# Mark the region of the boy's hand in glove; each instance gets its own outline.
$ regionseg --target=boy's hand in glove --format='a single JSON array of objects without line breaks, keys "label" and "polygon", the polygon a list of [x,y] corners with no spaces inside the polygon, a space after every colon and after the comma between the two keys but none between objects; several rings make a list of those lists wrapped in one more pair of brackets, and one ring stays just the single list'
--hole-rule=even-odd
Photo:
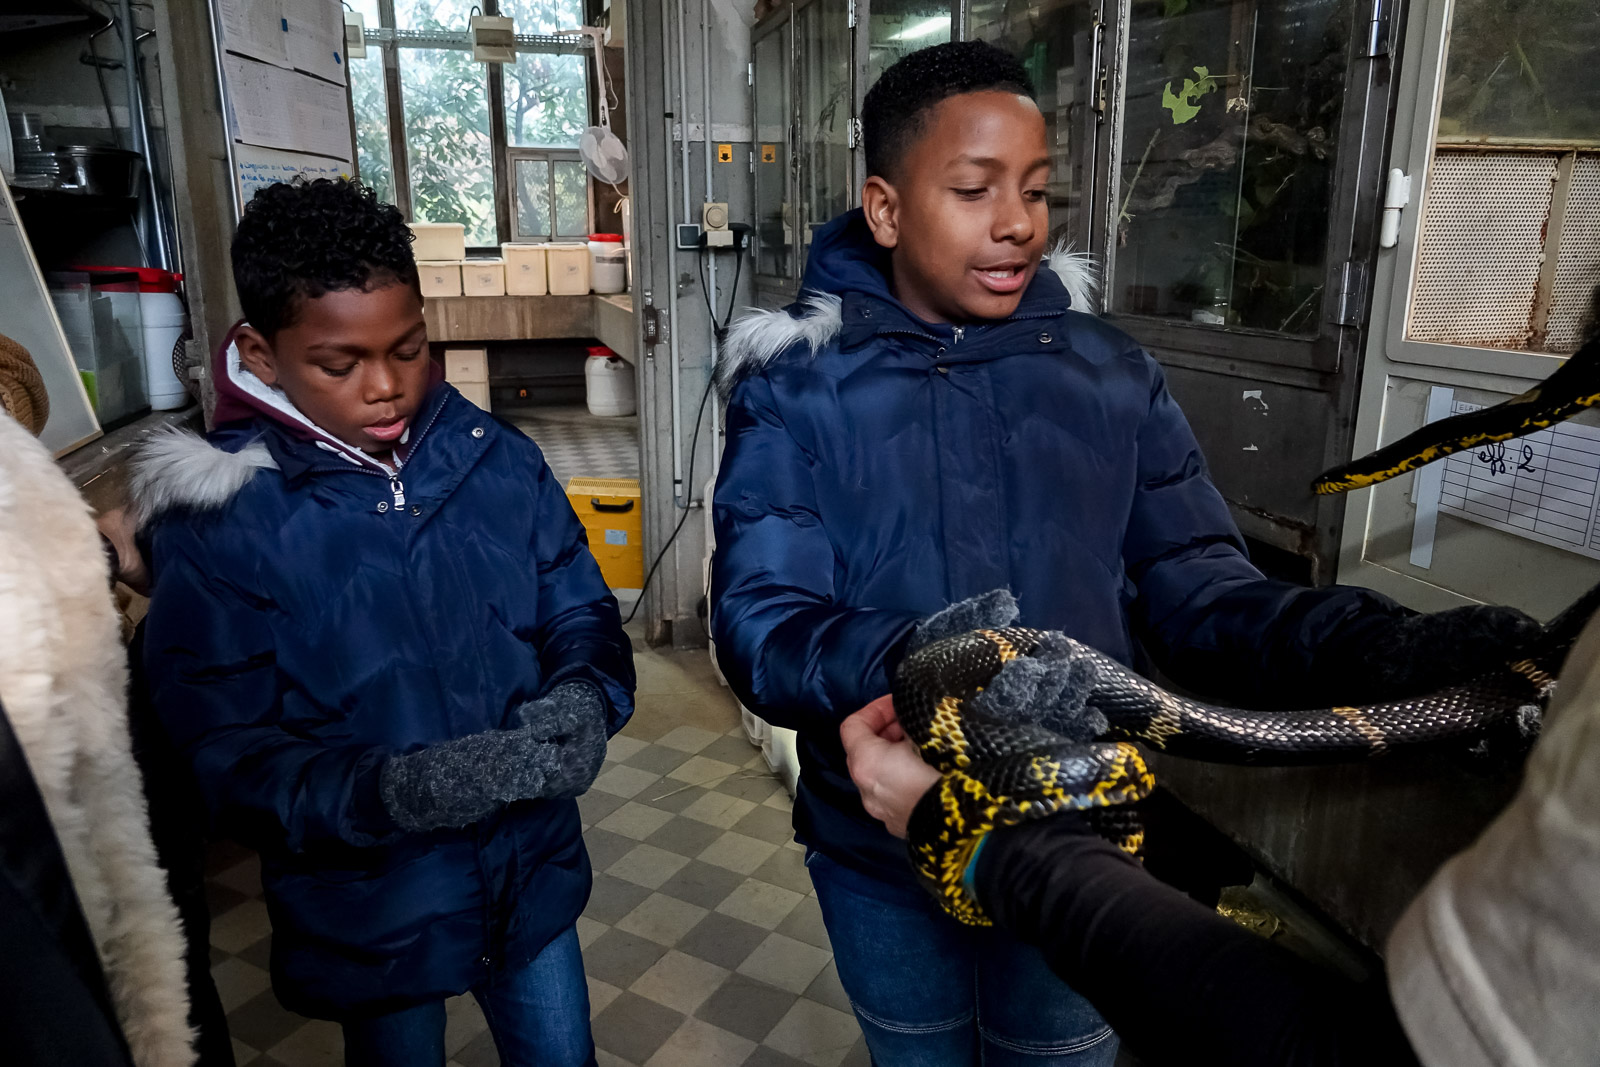
[{"label": "boy's hand in glove", "polygon": [[1336,656],[1346,677],[1364,677],[1358,699],[1343,697],[1349,703],[1363,703],[1420,695],[1465,682],[1512,660],[1542,634],[1541,624],[1517,609],[1494,605],[1470,605],[1428,614],[1413,614],[1377,620],[1346,641],[1338,643]]},{"label": "boy's hand in glove", "polygon": [[379,789],[384,808],[399,827],[414,832],[466,826],[517,800],[578,795],[594,780],[605,754],[605,706],[597,690],[584,681],[562,684],[548,694],[517,709],[524,726],[517,729],[485,732],[433,745],[409,754],[390,758],[380,770]]},{"label": "boy's hand in glove", "polygon": [[932,643],[975,630],[1004,628],[1013,625],[1019,617],[1020,612],[1014,595],[1007,589],[997,589],[953,604],[922,621],[914,630],[906,646],[908,655]]}]

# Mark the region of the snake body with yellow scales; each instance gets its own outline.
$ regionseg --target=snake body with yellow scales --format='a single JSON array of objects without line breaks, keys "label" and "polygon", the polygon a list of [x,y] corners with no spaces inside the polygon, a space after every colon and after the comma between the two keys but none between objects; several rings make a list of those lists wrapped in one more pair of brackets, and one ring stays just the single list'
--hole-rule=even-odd
[{"label": "snake body with yellow scales", "polygon": [[[972,631],[929,644],[908,656],[897,672],[894,688],[895,714],[928,763],[942,771],[941,781],[918,803],[907,828],[913,866],[947,911],[964,922],[980,925],[988,922],[962,882],[975,849],[989,830],[1070,810],[1082,811],[1098,831],[1138,855],[1143,835],[1131,806],[1155,787],[1139,745],[1179,757],[1226,763],[1285,765],[1361,760],[1403,748],[1454,741],[1469,743],[1501,734],[1520,745],[1553,691],[1555,677],[1571,645],[1600,603],[1599,585],[1546,627],[1533,647],[1465,684],[1423,696],[1371,705],[1280,712],[1236,710],[1175,695],[1090,647],[1044,630],[1015,628]],[[1068,655],[1093,667],[1088,706],[1104,715],[1107,727],[1095,741],[1072,741],[1036,721],[1002,720],[986,713],[978,697],[1008,663],[1048,647],[1050,655]]]}]

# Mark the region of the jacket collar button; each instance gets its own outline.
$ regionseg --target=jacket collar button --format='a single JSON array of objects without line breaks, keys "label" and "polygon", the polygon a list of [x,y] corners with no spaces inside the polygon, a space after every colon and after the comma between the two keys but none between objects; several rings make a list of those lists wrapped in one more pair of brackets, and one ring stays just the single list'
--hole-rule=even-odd
[{"label": "jacket collar button", "polygon": [[1054,340],[1050,333],[1046,332],[1038,335],[1038,341],[1042,344],[1049,344]]},{"label": "jacket collar button", "polygon": [[471,436],[476,439],[481,439],[484,435],[484,431],[482,427],[474,427],[471,432]]},{"label": "jacket collar button", "polygon": [[377,505],[377,511],[380,513],[384,513],[388,510],[389,504],[385,501],[380,501]]}]

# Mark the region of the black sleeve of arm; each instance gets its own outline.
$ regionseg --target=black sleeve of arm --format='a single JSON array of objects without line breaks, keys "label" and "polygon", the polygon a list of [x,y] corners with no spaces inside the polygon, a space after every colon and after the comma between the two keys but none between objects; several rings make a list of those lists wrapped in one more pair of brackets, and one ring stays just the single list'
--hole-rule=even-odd
[{"label": "black sleeve of arm", "polygon": [[1237,1067],[1416,1067],[1385,990],[1363,987],[1312,965],[1212,912],[1147,874],[1138,863],[1072,816],[1060,816],[992,833],[979,858],[976,895],[997,925],[1024,941],[1041,946],[1053,970],[1076,991],[1088,998],[1133,1051],[1152,1066],[1209,1064]]}]

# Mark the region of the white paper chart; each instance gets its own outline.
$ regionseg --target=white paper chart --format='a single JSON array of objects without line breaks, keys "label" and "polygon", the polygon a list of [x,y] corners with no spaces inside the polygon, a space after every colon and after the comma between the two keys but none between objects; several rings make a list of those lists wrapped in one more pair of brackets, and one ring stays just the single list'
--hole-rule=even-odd
[{"label": "white paper chart", "polygon": [[[1594,558],[1600,558],[1600,429],[1569,422],[1524,437],[1455,454],[1444,460],[1437,508],[1443,513]],[[1482,406],[1458,400],[1450,406],[1453,415],[1477,410]]]}]

